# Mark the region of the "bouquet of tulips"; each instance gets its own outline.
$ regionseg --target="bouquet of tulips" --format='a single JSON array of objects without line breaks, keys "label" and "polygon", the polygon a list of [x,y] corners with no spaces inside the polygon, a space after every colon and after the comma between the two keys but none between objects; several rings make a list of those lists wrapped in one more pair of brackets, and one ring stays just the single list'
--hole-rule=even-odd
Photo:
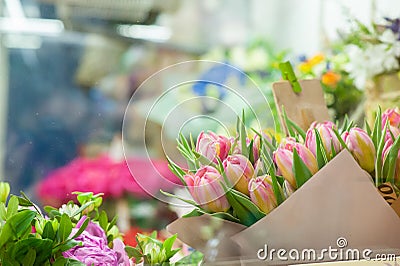
[{"label": "bouquet of tulips", "polygon": [[375,124],[371,128],[366,122],[365,129],[356,126],[346,118],[341,127],[329,121],[319,123],[314,122],[306,132],[285,117],[288,127],[289,136],[278,142],[274,136],[270,136],[262,132],[254,132],[254,136],[249,138],[244,124],[238,120],[237,135],[233,137],[218,135],[213,132],[201,132],[195,145],[191,137],[189,142],[181,135],[178,142],[178,148],[183,156],[187,159],[189,169],[183,169],[170,160],[171,170],[178,176],[189,191],[194,200],[182,199],[198,208],[187,216],[200,215],[205,213],[249,226],[265,216],[280,204],[338,154],[341,150],[346,149],[351,153],[361,168],[370,174],[375,180],[376,186],[388,181],[397,188],[400,184],[400,155],[399,151],[400,143],[399,136],[400,114],[399,109],[389,109],[382,114],[378,112]]}]

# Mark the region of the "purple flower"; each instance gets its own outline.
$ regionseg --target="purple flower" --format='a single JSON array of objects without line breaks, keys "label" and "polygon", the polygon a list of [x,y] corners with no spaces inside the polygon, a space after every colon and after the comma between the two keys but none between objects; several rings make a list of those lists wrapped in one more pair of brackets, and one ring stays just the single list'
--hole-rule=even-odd
[{"label": "purple flower", "polygon": [[130,261],[125,251],[125,245],[122,240],[117,238],[113,240],[113,250],[116,252],[118,261],[117,261],[119,266],[121,266],[130,265]]},{"label": "purple flower", "polygon": [[[122,242],[116,241],[114,243],[115,250],[108,247],[106,235],[102,228],[96,224],[90,221],[87,227],[75,240],[83,243],[81,246],[76,246],[67,251],[63,252],[63,257],[74,259],[82,262],[87,265],[102,266],[117,266],[130,265],[125,263],[128,258],[123,250],[124,246]],[[87,217],[83,216],[71,233],[72,236],[77,232]]]}]

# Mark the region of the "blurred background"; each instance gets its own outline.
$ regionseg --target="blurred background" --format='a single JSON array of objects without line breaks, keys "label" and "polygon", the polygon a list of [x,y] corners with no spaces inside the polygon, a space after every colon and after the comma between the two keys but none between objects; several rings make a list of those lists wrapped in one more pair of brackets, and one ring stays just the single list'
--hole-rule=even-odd
[{"label": "blurred background", "polygon": [[[262,93],[274,113],[271,83],[281,78],[277,63],[286,60],[291,61],[299,78],[320,78],[332,118],[341,120],[346,113],[359,121],[366,117],[377,103],[399,106],[398,61],[400,53],[395,52],[396,62],[376,64],[385,68],[379,72],[354,72],[362,68],[353,65],[351,47],[369,47],[361,43],[372,36],[393,47],[398,47],[398,35],[393,39],[383,39],[376,35],[380,26],[399,34],[400,2],[395,0],[307,0],[303,1],[289,0],[202,0],[4,0],[0,1],[0,177],[11,184],[13,194],[23,190],[41,204],[59,205],[73,198],[71,191],[105,192],[106,204],[120,214],[120,226],[123,232],[162,228],[179,215],[148,195],[161,189],[174,190],[170,182],[151,182],[151,176],[160,175],[167,180],[176,181],[168,169],[164,153],[173,158],[178,155],[175,147],[176,127],[162,127],[170,107],[161,108],[148,117],[143,106],[148,105],[178,80],[188,76],[192,79],[209,79],[228,84],[234,83],[241,90],[251,92],[255,90]],[[192,95],[212,97],[220,101],[236,102],[221,89],[198,83],[182,88],[168,99],[170,106]],[[146,80],[159,70],[181,62],[200,59],[226,63],[242,71],[244,76],[231,77],[227,65],[198,63],[184,65],[154,80]],[[193,115],[226,114],[223,110],[218,110],[218,102],[214,105],[190,106]],[[221,130],[212,120],[189,126],[195,137],[201,129]],[[124,130],[125,153],[129,166],[140,184],[133,180],[124,158],[121,142]],[[272,127],[272,118],[267,115],[264,121],[266,127]],[[144,123],[147,129],[145,148],[142,133]],[[391,79],[377,85],[377,76]],[[251,106],[262,110],[262,106],[256,101]],[[373,53],[362,55],[367,59],[378,55]],[[384,84],[392,84],[388,91],[380,86]],[[356,61],[361,67],[370,63]],[[132,94],[134,99],[127,110]],[[232,121],[228,115],[225,122]]]}]

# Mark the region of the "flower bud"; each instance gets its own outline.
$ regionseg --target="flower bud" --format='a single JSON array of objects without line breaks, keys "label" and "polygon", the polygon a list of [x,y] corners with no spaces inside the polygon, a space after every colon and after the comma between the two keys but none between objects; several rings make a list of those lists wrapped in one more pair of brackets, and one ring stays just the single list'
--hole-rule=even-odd
[{"label": "flower bud", "polygon": [[234,185],[235,189],[249,196],[248,185],[249,181],[254,175],[254,169],[252,165],[248,159],[244,156],[239,154],[235,154],[227,157],[223,163],[224,170],[227,177],[230,181],[232,185]]},{"label": "flower bud", "polygon": [[[321,137],[323,147],[326,153],[328,161],[333,158],[333,151],[336,154],[340,152],[342,148],[338,139],[336,135],[332,129],[336,129],[336,125],[333,122],[328,121],[321,123],[317,123],[315,122],[311,125],[306,134],[305,146],[316,156],[317,143],[316,138],[316,134],[315,129]],[[332,150],[332,146],[333,148],[335,150]]]},{"label": "flower bud", "polygon": [[296,150],[299,156],[307,167],[311,174],[315,174],[318,170],[318,167],[316,159],[312,152],[305,146],[303,144],[297,143],[291,139],[285,139],[281,145],[273,154],[275,164],[277,165],[278,171],[290,184],[293,188],[297,188],[297,184],[295,178],[293,170],[293,149],[297,149]]},{"label": "flower bud", "polygon": [[363,130],[359,128],[352,128],[349,132],[345,132],[342,137],[353,156],[360,166],[363,169],[370,173],[374,170],[375,166],[375,162],[376,154],[374,145],[371,139],[367,133]]},{"label": "flower bud", "polygon": [[10,187],[9,183],[5,182],[0,182],[0,202],[1,202],[5,203],[9,195],[10,191]]},{"label": "flower bud", "polygon": [[224,181],[218,170],[210,166],[204,166],[198,170],[195,174],[188,174],[183,177],[188,187],[190,193],[195,201],[204,209],[208,211],[215,212],[223,212],[227,211],[231,207],[225,196],[225,192],[220,182]]},{"label": "flower bud", "polygon": [[272,186],[272,182],[269,176],[265,175],[254,178],[250,180],[248,188],[252,202],[260,208],[263,212],[267,214],[274,209],[277,205],[277,200],[274,193]]},{"label": "flower bud", "polygon": [[196,151],[201,154],[207,158],[211,161],[217,163],[219,157],[222,162],[228,155],[231,147],[231,140],[224,136],[216,134],[212,132],[204,133],[206,132],[201,132],[197,138]]},{"label": "flower bud", "polygon": [[389,125],[395,127],[399,128],[400,126],[400,110],[397,106],[396,108],[388,109],[382,114],[382,127],[384,127],[385,126],[387,121],[389,121]]}]

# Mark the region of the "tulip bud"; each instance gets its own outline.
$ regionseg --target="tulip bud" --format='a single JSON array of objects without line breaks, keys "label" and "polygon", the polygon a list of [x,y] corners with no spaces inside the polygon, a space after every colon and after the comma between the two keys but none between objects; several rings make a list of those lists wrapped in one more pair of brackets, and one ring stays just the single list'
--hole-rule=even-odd
[{"label": "tulip bud", "polygon": [[[255,135],[253,139],[252,151],[254,160],[255,163],[258,160],[260,155],[261,141],[260,137],[257,135]],[[234,154],[243,154],[242,149],[242,145],[240,140],[238,140],[234,148],[233,153]],[[246,146],[248,147],[250,144],[252,139],[246,138]]]},{"label": "tulip bud", "polygon": [[260,154],[261,143],[261,139],[260,136],[256,134],[253,139],[253,145],[252,150],[253,152],[254,162],[257,162],[259,158]]},{"label": "tulip bud", "polygon": [[201,154],[207,158],[211,161],[217,163],[219,157],[222,161],[228,156],[231,146],[231,140],[224,136],[216,134],[212,132],[205,133],[201,132],[197,138],[196,151]]},{"label": "tulip bud", "polygon": [[384,127],[385,126],[387,121],[389,121],[389,125],[395,127],[399,128],[400,126],[400,109],[397,107],[392,109],[387,109],[382,115],[382,127]]},{"label": "tulip bud", "polygon": [[283,190],[285,197],[286,198],[287,198],[292,195],[295,191],[295,190],[290,184],[287,180],[284,180],[283,186]]},{"label": "tulip bud", "polygon": [[1,202],[5,203],[9,195],[10,191],[10,187],[9,183],[5,182],[0,182],[0,202]]},{"label": "tulip bud", "polygon": [[389,127],[386,132],[385,139],[385,143],[388,143],[386,142],[391,141],[397,138],[400,134],[400,129],[398,128],[393,126],[389,126]]},{"label": "tulip bud", "polygon": [[374,170],[375,166],[375,162],[376,154],[374,145],[371,139],[367,133],[363,130],[359,128],[352,128],[349,132],[345,132],[342,136],[343,139],[353,156],[360,166],[363,169],[370,173]]},{"label": "tulip bud", "polygon": [[[338,139],[336,135],[332,129],[336,129],[336,125],[333,122],[327,121],[322,123],[318,123],[314,122],[307,131],[306,136],[305,144],[307,148],[309,148],[312,153],[316,156],[317,143],[316,138],[316,134],[315,129],[321,137],[323,147],[326,153],[328,161],[333,158],[333,151],[336,154],[341,151],[342,148]],[[332,146],[333,148],[335,150],[332,150]]]},{"label": "tulip bud", "polygon": [[289,139],[285,139],[281,145],[273,154],[275,164],[277,165],[278,171],[290,184],[293,188],[297,188],[297,184],[295,178],[293,170],[293,149],[297,149],[296,150],[299,156],[307,167],[311,174],[315,174],[318,170],[318,167],[316,159],[312,152],[305,146],[303,144],[297,143],[293,140]]},{"label": "tulip bud", "polygon": [[204,166],[198,170],[195,174],[188,174],[183,177],[188,187],[190,193],[195,201],[204,209],[208,211],[217,212],[223,212],[227,211],[230,207],[229,203],[226,198],[224,189],[220,183],[224,180],[218,170],[210,166]]},{"label": "tulip bud", "polygon": [[270,180],[270,176],[264,175],[251,179],[249,183],[248,189],[250,193],[250,197],[253,203],[259,207],[263,212],[267,214],[273,210],[277,205],[277,200],[274,193],[272,186],[272,181]]},{"label": "tulip bud", "polygon": [[227,157],[224,161],[223,166],[227,177],[234,186],[236,190],[237,190],[249,196],[248,185],[249,181],[254,175],[254,169],[252,165],[248,159],[244,156],[239,154],[235,154]]}]

